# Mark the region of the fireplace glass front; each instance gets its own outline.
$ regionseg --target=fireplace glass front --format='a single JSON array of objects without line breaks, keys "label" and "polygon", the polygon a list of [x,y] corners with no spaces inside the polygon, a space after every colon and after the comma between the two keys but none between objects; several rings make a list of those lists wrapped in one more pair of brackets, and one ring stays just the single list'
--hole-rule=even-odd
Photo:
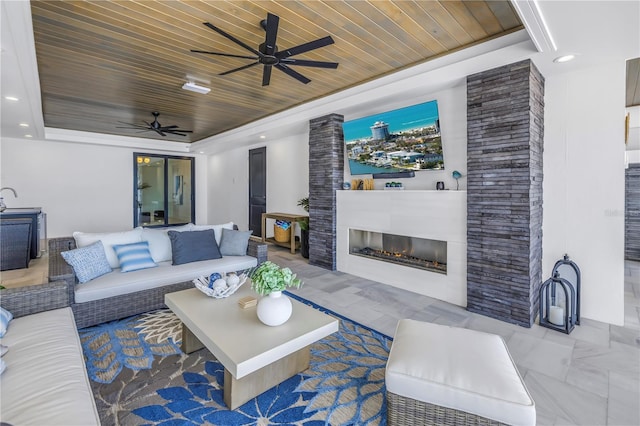
[{"label": "fireplace glass front", "polygon": [[407,236],[354,229],[349,229],[349,254],[420,269],[447,274],[447,242],[443,241]]}]

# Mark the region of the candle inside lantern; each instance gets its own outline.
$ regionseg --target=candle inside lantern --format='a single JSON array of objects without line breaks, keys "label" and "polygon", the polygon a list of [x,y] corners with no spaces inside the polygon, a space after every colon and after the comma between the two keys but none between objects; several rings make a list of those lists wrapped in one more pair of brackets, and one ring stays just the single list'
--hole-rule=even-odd
[{"label": "candle inside lantern", "polygon": [[564,310],[562,307],[556,306],[550,306],[549,309],[549,314],[548,316],[549,322],[555,325],[562,326],[564,325]]}]

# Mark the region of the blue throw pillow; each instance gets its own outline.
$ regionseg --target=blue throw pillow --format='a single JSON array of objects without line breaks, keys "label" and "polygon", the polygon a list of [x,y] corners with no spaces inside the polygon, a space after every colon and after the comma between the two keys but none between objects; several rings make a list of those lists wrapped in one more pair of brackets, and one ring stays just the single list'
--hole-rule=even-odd
[{"label": "blue throw pillow", "polygon": [[10,322],[13,318],[13,316],[10,312],[5,309],[0,307],[0,338],[2,338],[5,334],[7,330],[8,326]]},{"label": "blue throw pillow", "polygon": [[149,249],[149,245],[147,241],[128,244],[116,245],[112,246],[117,256],[120,266],[122,272],[127,272],[156,267],[157,265],[153,260]]},{"label": "blue throw pillow", "polygon": [[213,229],[199,231],[187,231],[183,232],[171,231],[167,231],[171,241],[173,265],[178,265],[203,260],[218,259],[222,257],[215,239],[215,234]]},{"label": "blue throw pillow", "polygon": [[106,256],[102,242],[99,240],[91,245],[60,253],[68,264],[72,266],[79,282],[84,283],[112,271]]},{"label": "blue throw pillow", "polygon": [[220,245],[220,253],[224,256],[243,256],[247,254],[248,241],[253,231],[243,231],[224,229],[223,227]]}]

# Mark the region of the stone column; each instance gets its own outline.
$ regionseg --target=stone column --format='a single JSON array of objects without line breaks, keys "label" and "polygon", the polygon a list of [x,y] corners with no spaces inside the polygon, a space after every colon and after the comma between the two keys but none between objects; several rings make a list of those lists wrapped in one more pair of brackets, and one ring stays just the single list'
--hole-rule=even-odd
[{"label": "stone column", "polygon": [[534,323],[538,307],[538,291],[542,281],[542,168],[544,117],[544,78],[529,59],[476,74],[467,77],[468,190],[467,219],[467,307],[469,311],[528,327]]},{"label": "stone column", "polygon": [[341,189],[344,178],[344,145],[342,124],[344,120],[344,116],[337,114],[332,114],[310,120],[309,141],[309,215],[310,219],[309,240],[309,263],[318,266],[331,270],[336,270],[336,190]]}]

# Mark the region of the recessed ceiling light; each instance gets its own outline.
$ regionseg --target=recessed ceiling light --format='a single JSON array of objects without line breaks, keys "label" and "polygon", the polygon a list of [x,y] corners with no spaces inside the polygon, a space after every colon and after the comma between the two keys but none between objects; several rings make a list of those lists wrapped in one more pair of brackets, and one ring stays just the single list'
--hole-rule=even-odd
[{"label": "recessed ceiling light", "polygon": [[568,54],[556,58],[552,61],[555,63],[562,63],[570,61],[574,59],[575,59],[576,55],[572,54]]},{"label": "recessed ceiling light", "polygon": [[30,134],[25,134],[24,136],[27,138],[32,138],[32,135]]},{"label": "recessed ceiling light", "polygon": [[20,123],[19,126],[22,127],[28,127],[30,126],[26,123]]},{"label": "recessed ceiling light", "polygon": [[264,135],[260,135],[260,139],[264,139],[267,137]]},{"label": "recessed ceiling light", "polygon": [[199,151],[199,154],[203,154],[206,152],[202,151]]},{"label": "recessed ceiling light", "polygon": [[5,99],[11,101],[18,101],[19,99],[19,98],[12,96],[5,96]]}]

